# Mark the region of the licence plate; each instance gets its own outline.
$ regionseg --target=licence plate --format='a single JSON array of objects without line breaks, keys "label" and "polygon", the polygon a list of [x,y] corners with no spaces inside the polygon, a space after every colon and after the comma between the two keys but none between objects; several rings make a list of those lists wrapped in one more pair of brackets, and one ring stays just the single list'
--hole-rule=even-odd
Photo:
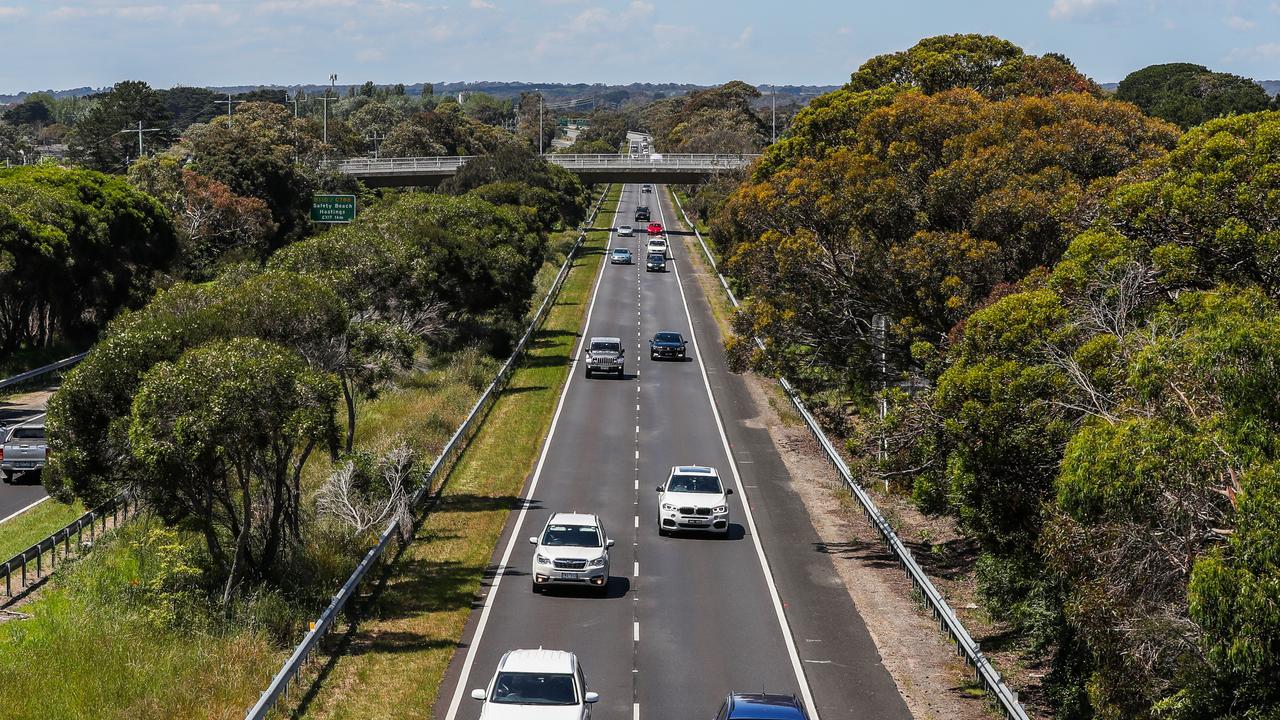
[{"label": "licence plate", "polygon": [[574,580],[579,579],[579,573],[573,572],[559,572],[559,579]]},{"label": "licence plate", "polygon": [[21,469],[30,469],[35,467],[35,462],[16,462],[14,467]]},{"label": "licence plate", "polygon": [[704,526],[709,524],[709,521],[705,520],[695,519],[689,519],[684,522],[689,525]]}]

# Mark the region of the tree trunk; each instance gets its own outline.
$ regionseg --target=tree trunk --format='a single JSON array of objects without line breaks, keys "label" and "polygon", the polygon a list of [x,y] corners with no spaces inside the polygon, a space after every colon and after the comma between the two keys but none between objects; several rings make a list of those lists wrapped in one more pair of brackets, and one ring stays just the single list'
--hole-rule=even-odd
[{"label": "tree trunk", "polygon": [[351,386],[352,384],[348,377],[343,377],[341,384],[342,386],[347,412],[347,432],[345,446],[345,451],[350,454],[353,449],[356,421],[356,412],[354,390]]}]

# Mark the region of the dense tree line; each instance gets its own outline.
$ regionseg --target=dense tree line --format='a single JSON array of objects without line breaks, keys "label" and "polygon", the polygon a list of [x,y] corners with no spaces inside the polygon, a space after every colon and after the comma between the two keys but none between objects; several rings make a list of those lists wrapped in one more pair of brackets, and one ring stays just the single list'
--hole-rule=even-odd
[{"label": "dense tree line", "polygon": [[[490,332],[495,350],[528,310],[548,237],[535,209],[491,204],[477,196],[410,193],[389,198],[349,226],[289,245],[271,255],[264,270],[251,262],[226,268],[215,280],[173,284],[140,309],[120,315],[50,401],[48,421],[52,456],[44,481],[54,495],[95,503],[125,487],[137,488],[165,520],[203,537],[210,557],[209,577],[221,585],[224,603],[243,585],[274,581],[285,558],[295,554],[312,509],[305,507],[300,469],[316,451],[336,457],[351,450],[359,403],[409,368],[418,352],[478,341]],[[334,415],[342,403],[347,408],[347,435],[342,437]]]},{"label": "dense tree line", "polygon": [[[869,60],[844,88],[812,102],[716,215],[713,236],[748,301],[734,328],[766,339],[765,354],[737,338],[729,342],[734,360],[785,372],[812,396],[866,473],[888,479],[928,512],[952,514],[979,543],[978,586],[990,612],[1030,638],[1050,664],[1044,686],[1059,717],[1272,718],[1279,708],[1280,616],[1273,602],[1280,572],[1276,392],[1280,360],[1275,176],[1280,170],[1280,113],[1265,112],[1209,121],[1185,134],[1129,104],[1107,99],[1062,56],[1032,57],[996,37],[953,36],[926,40],[910,50]],[[901,373],[923,377],[925,390],[912,395],[889,387],[894,409],[883,425],[860,412],[880,385],[872,354],[883,347]],[[891,440],[888,461],[873,461],[872,440],[882,432]],[[890,316],[887,339],[872,331],[875,314]]]},{"label": "dense tree line", "polygon": [[746,153],[758,152],[770,139],[770,129],[765,119],[752,109],[751,102],[761,97],[757,88],[740,81],[732,81],[720,86],[692,92],[686,95],[658,100],[640,109],[640,115],[645,129],[653,135],[656,149],[663,152],[701,152]]}]

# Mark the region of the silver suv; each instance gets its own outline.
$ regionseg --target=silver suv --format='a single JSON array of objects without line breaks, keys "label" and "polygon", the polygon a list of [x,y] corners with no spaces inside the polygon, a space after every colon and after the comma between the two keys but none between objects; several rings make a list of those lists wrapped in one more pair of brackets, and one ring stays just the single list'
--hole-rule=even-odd
[{"label": "silver suv", "polygon": [[45,437],[45,425],[41,422],[19,425],[8,430],[0,447],[0,474],[5,482],[12,482],[16,477],[31,473],[38,473],[44,468],[48,455],[48,449]]},{"label": "silver suv", "polygon": [[590,378],[593,372],[617,373],[621,377],[624,373],[624,350],[620,338],[614,337],[591,337],[585,352],[585,376]]},{"label": "silver suv", "polygon": [[528,539],[536,547],[532,564],[532,590],[536,593],[553,584],[585,586],[597,589],[602,594],[606,593],[610,571],[608,550],[615,542],[606,535],[599,516],[579,513],[553,513],[540,535]]}]

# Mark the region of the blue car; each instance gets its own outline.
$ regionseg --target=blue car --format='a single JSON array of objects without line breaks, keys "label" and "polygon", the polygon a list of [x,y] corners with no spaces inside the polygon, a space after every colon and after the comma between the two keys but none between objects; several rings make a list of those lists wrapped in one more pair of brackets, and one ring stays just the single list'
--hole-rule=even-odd
[{"label": "blue car", "polygon": [[795,695],[789,694],[757,693],[731,693],[726,698],[714,720],[809,720],[803,704]]}]

